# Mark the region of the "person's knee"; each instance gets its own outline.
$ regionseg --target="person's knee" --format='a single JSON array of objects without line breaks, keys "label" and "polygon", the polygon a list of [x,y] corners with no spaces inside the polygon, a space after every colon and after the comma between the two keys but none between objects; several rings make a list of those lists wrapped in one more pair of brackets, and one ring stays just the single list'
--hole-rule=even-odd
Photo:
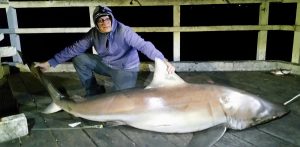
[{"label": "person's knee", "polygon": [[85,64],[88,60],[89,56],[88,58],[87,54],[82,54],[80,55],[79,55],[73,58],[72,61],[74,65],[78,65]]},{"label": "person's knee", "polygon": [[118,80],[114,81],[114,85],[115,83],[114,88],[116,90],[122,90],[126,89],[133,88],[136,86],[137,77],[137,73],[133,72],[129,73],[122,75],[119,77],[118,76]]}]

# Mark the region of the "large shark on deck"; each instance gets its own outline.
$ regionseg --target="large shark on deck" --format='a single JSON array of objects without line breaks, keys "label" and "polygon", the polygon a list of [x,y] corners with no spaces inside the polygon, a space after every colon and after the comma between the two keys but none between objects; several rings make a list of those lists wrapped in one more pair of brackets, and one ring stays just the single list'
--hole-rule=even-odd
[{"label": "large shark on deck", "polygon": [[282,116],[288,112],[283,106],[274,104],[259,97],[241,90],[229,87],[212,84],[195,84],[187,83],[176,74],[168,74],[164,62],[156,58],[155,63],[155,70],[152,82],[144,89],[132,89],[95,96],[81,102],[75,102],[66,98],[60,93],[56,89],[44,76],[39,70],[35,68],[30,69],[47,89],[53,101],[46,110],[45,113],[53,113],[62,109],[67,112],[75,116],[94,121],[107,122],[116,122],[120,124],[128,125],[139,129],[167,133],[182,133],[195,132],[189,146],[210,146],[223,136],[227,128],[232,129],[240,130],[276,119]]}]

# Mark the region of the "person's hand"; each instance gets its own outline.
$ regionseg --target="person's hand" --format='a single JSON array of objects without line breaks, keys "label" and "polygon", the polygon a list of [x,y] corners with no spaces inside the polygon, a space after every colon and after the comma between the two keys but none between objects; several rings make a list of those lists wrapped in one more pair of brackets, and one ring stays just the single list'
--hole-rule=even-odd
[{"label": "person's hand", "polygon": [[164,61],[167,66],[168,75],[169,74],[173,74],[175,72],[175,68],[171,63],[166,60],[164,60]]},{"label": "person's hand", "polygon": [[43,72],[47,71],[50,67],[50,64],[46,61],[47,62],[36,62],[34,66],[34,67],[38,68],[36,67],[41,68],[39,69]]}]

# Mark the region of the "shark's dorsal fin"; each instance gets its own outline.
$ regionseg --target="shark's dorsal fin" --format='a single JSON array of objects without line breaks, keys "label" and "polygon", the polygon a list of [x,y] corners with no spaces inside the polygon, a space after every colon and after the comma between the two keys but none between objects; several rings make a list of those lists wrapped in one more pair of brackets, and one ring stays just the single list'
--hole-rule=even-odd
[{"label": "shark's dorsal fin", "polygon": [[157,58],[155,60],[155,69],[152,81],[151,82],[145,89],[161,87],[168,87],[175,86],[183,84],[185,84],[185,81],[179,77],[176,73],[170,74],[167,71],[167,65],[161,59]]}]

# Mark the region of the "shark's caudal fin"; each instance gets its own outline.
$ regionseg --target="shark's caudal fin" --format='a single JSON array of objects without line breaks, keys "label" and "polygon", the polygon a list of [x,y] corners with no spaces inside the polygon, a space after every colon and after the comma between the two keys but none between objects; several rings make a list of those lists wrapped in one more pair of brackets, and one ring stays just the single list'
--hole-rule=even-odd
[{"label": "shark's caudal fin", "polygon": [[179,77],[176,73],[170,74],[167,71],[167,67],[165,63],[160,59],[156,58],[155,61],[155,69],[153,79],[150,84],[146,87],[146,89],[150,88],[163,87],[167,87],[174,86],[178,85],[185,84],[185,81]]},{"label": "shark's caudal fin", "polygon": [[43,112],[44,113],[53,113],[58,111],[62,109],[57,105],[56,106],[55,102],[60,100],[60,99],[64,97],[53,85],[52,83],[45,78],[43,74],[40,70],[39,68],[36,68],[32,65],[30,68],[31,71],[36,78],[40,80],[40,81],[44,86],[47,90],[53,101]]}]

